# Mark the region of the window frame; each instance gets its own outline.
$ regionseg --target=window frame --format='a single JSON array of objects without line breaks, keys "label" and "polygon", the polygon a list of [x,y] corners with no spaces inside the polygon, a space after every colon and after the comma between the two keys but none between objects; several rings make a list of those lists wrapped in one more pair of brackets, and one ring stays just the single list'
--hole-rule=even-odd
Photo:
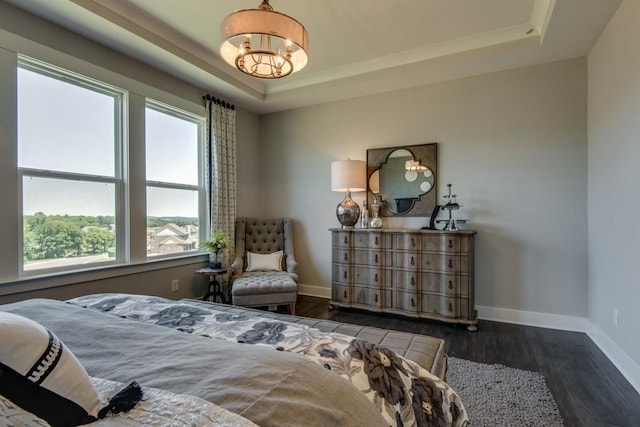
[{"label": "window frame", "polygon": [[[69,273],[90,270],[103,267],[124,265],[129,262],[128,239],[125,234],[127,223],[125,215],[127,211],[127,203],[125,182],[126,178],[124,164],[127,145],[126,132],[128,128],[125,114],[128,101],[128,92],[123,89],[78,73],[23,55],[18,55],[16,77],[20,68],[51,78],[83,88],[114,97],[114,139],[113,143],[114,157],[114,176],[109,176],[22,167],[17,163],[18,193],[18,278],[29,278],[37,276],[48,276],[60,273]],[[65,266],[41,268],[25,271],[24,252],[24,210],[23,187],[24,179],[30,177],[44,178],[95,183],[108,183],[114,185],[114,213],[116,226],[115,239],[116,256],[114,260],[95,262],[88,264],[74,264]],[[19,145],[19,138],[15,144]]]},{"label": "window frame", "polygon": [[[145,154],[146,152],[146,110],[150,109],[184,120],[197,124],[197,140],[198,169],[197,174],[198,180],[198,184],[185,184],[153,180],[147,180],[145,171],[145,197],[147,197],[149,187],[165,189],[196,191],[198,195],[198,243],[203,242],[209,234],[209,222],[207,218],[205,171],[205,145],[204,141],[205,117],[200,115],[189,112],[182,109],[150,98],[145,98]],[[186,256],[202,254],[203,250],[198,245],[197,249],[181,252],[177,252],[151,255],[147,253],[146,256],[147,261],[152,261],[183,257]],[[145,220],[148,220],[148,213],[145,208],[146,215]]]}]

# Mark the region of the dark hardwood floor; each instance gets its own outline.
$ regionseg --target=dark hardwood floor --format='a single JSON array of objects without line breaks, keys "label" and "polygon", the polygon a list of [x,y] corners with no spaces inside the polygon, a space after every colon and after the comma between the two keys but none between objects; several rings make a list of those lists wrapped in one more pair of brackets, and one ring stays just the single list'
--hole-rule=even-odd
[{"label": "dark hardwood floor", "polygon": [[640,396],[608,359],[586,334],[480,320],[478,332],[467,332],[466,327],[419,319],[414,319],[355,310],[330,310],[326,299],[300,296],[296,315],[325,319],[435,336],[444,339],[446,351],[449,356],[485,363],[498,363],[510,367],[539,372],[543,374],[556,401],[566,426],[619,426],[640,427]]}]

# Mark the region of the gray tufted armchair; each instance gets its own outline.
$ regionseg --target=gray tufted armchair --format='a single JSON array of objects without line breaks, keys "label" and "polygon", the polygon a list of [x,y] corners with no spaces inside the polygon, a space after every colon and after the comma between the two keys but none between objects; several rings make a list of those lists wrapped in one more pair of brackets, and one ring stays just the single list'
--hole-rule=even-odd
[{"label": "gray tufted armchair", "polygon": [[[291,314],[295,314],[298,277],[296,273],[297,264],[294,255],[292,224],[291,218],[237,218],[235,225],[235,257],[231,267],[235,270],[231,278],[233,304],[243,306],[265,306],[288,305]],[[247,253],[260,254],[271,254],[278,251],[284,251],[279,271],[269,270],[248,271]]]}]

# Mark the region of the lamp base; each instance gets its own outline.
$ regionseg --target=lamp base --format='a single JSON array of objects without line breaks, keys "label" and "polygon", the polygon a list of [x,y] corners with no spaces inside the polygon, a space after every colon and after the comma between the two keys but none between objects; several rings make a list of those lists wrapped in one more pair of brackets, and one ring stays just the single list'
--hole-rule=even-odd
[{"label": "lamp base", "polygon": [[351,195],[350,191],[347,191],[344,200],[337,206],[336,211],[336,215],[339,221],[343,228],[354,228],[355,224],[357,224],[360,213],[360,208],[358,204],[351,199]]}]

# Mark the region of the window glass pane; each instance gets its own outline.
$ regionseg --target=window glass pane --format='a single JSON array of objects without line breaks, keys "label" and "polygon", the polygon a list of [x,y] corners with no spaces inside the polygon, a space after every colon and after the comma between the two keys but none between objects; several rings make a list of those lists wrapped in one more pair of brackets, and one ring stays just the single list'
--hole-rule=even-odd
[{"label": "window glass pane", "polygon": [[115,185],[111,183],[101,183],[34,177],[23,177],[23,254],[25,271],[110,261],[115,260]]},{"label": "window glass pane", "polygon": [[189,251],[198,249],[198,231],[199,227],[198,212],[198,191],[161,188],[148,186],[147,191],[147,251],[149,256]]},{"label": "window glass pane", "polygon": [[116,127],[115,106],[118,101],[115,96],[106,94],[19,67],[18,73],[18,162],[20,167],[106,176],[115,176],[115,153]]},{"label": "window glass pane", "polygon": [[146,112],[146,172],[147,180],[161,182],[194,185],[198,185],[198,123],[147,107]]}]

